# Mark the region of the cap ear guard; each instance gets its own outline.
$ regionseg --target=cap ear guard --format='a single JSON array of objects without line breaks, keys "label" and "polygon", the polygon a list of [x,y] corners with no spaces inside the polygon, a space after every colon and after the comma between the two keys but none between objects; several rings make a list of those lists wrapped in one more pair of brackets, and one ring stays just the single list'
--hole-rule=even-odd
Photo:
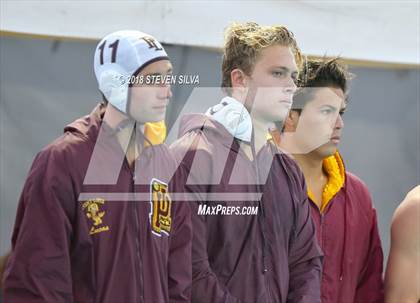
[{"label": "cap ear guard", "polygon": [[108,101],[119,110],[124,113],[127,113],[128,84],[128,80],[126,76],[114,70],[109,69],[102,72],[99,79],[99,88],[100,90]]}]

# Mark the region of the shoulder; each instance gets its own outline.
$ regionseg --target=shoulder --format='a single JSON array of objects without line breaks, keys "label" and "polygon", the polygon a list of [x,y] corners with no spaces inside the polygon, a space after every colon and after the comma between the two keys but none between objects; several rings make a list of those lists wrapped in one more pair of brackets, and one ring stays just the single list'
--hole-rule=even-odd
[{"label": "shoulder", "polygon": [[92,151],[94,147],[95,140],[90,140],[87,138],[76,133],[66,132],[60,136],[53,141],[42,149],[40,153],[60,158],[61,157],[69,156],[75,154],[76,157],[78,153],[84,153],[88,150]]},{"label": "shoulder", "polygon": [[51,181],[61,182],[59,176],[69,176],[71,171],[83,166],[83,163],[88,161],[93,148],[92,142],[88,142],[84,139],[74,134],[66,132],[46,146],[36,154],[29,172],[28,179],[41,176]]},{"label": "shoulder", "polygon": [[418,208],[420,205],[420,185],[418,185],[409,192],[406,196],[402,204],[403,205],[409,207],[414,207]]},{"label": "shoulder", "polygon": [[368,192],[368,188],[364,181],[359,177],[352,173],[348,171],[346,171],[345,174],[347,180],[347,184],[354,189],[363,192]]},{"label": "shoulder", "polygon": [[276,170],[274,173],[278,176],[285,179],[289,185],[289,189],[293,196],[299,197],[298,199],[293,201],[306,204],[307,196],[307,191],[305,179],[303,173],[295,160],[291,156],[281,152],[280,153],[276,153],[274,159],[276,163],[273,163],[273,167],[281,165],[281,168]]},{"label": "shoulder", "polygon": [[392,221],[392,228],[398,229],[400,225],[402,229],[406,228],[414,231],[413,226],[416,224],[420,224],[420,186],[417,186],[409,192],[401,203],[397,208],[394,214]]},{"label": "shoulder", "polygon": [[205,158],[210,161],[213,151],[214,147],[212,141],[204,131],[200,130],[193,130],[186,133],[178,139],[173,143],[171,144],[169,148],[175,158],[178,162],[183,161],[187,155],[188,152],[192,152],[195,154]]},{"label": "shoulder", "polygon": [[290,177],[294,179],[298,183],[299,187],[303,187],[305,186],[304,175],[296,161],[289,155],[282,152],[277,154],[276,153],[276,157],[282,164],[286,174],[286,177]]},{"label": "shoulder", "polygon": [[346,187],[347,194],[354,198],[359,202],[360,206],[363,206],[368,208],[372,208],[373,206],[371,195],[367,186],[363,180],[354,174],[350,172],[346,171],[345,175],[346,179],[345,185]]},{"label": "shoulder", "polygon": [[419,232],[420,228],[420,197],[419,195],[420,187],[418,186],[409,192],[405,198],[397,208],[392,219],[391,230],[391,237],[393,246],[410,254],[412,253],[417,254],[420,243],[420,236]]},{"label": "shoulder", "polygon": [[55,162],[55,163],[59,164],[59,163],[64,161],[64,159],[71,148],[69,143],[66,137],[69,135],[65,134],[59,137],[44,147],[42,150],[38,152],[34,159],[32,168],[37,167],[49,165]]},{"label": "shoulder", "polygon": [[23,208],[42,205],[48,207],[55,207],[60,204],[69,216],[73,215],[76,188],[74,182],[74,172],[76,172],[79,166],[77,162],[77,158],[69,159],[67,155],[68,151],[66,145],[62,142],[63,135],[41,150],[36,156],[33,162],[26,179],[23,188],[20,202]]}]

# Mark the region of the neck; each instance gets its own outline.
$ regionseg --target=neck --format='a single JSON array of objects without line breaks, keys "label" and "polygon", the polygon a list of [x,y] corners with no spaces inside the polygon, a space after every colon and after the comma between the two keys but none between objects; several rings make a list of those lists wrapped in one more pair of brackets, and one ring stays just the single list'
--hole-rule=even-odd
[{"label": "neck", "polygon": [[105,114],[104,119],[105,122],[113,129],[114,129],[123,121],[129,118],[128,117],[128,116],[118,110],[112,105],[108,103]]},{"label": "neck", "polygon": [[327,176],[323,169],[323,159],[316,155],[309,153],[307,154],[294,154],[293,157],[298,163],[300,167],[304,174],[306,180],[309,185],[322,181]]},{"label": "neck", "polygon": [[254,137],[255,151],[258,152],[267,142],[267,138],[268,130],[270,126],[270,123],[252,117],[252,121],[254,133]]},{"label": "neck", "polygon": [[[136,130],[133,129],[134,121],[130,122],[123,128],[117,131],[116,134],[117,139],[123,150],[126,154],[127,159],[130,166],[134,163],[134,161],[138,156],[140,152],[140,148],[137,143],[136,136],[138,136],[137,131],[144,133],[144,124],[137,122]],[[130,118],[126,115],[118,110],[110,104],[108,104],[104,118],[104,121],[113,129],[117,128],[121,122]]]},{"label": "neck", "polygon": [[[104,121],[113,129],[114,129],[123,121],[131,118],[127,115],[123,113],[110,104],[108,104],[106,110],[105,116],[104,117]],[[141,122],[136,121],[136,124],[139,129],[143,132],[144,132],[144,123],[139,123]],[[127,124],[132,127],[133,123],[134,125],[134,119],[132,123]]]}]

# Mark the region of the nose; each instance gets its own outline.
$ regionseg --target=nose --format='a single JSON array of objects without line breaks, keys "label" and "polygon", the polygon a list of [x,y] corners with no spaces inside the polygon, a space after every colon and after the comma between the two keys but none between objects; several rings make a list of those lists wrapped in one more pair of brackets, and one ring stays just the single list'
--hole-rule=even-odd
[{"label": "nose", "polygon": [[296,92],[297,88],[297,86],[293,78],[291,77],[289,77],[289,79],[286,85],[285,84],[285,88],[284,91],[289,94],[294,94]]},{"label": "nose", "polygon": [[171,89],[171,85],[167,84],[168,85],[162,85],[160,93],[160,98],[164,99],[168,99],[172,98],[173,95]]},{"label": "nose", "polygon": [[172,98],[173,94],[172,93],[171,86],[168,86],[167,93],[167,98],[170,99]]},{"label": "nose", "polygon": [[336,120],[335,127],[336,129],[340,129],[344,127],[344,122],[342,117],[339,113],[338,116]]}]

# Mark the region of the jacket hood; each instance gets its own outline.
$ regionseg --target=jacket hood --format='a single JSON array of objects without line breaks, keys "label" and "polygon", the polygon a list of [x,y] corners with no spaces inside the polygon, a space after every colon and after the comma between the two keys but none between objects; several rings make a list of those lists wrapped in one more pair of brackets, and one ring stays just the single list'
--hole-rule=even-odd
[{"label": "jacket hood", "polygon": [[211,134],[217,137],[217,140],[225,145],[230,146],[234,138],[229,132],[223,125],[207,115],[197,113],[199,114],[187,114],[182,117],[180,123],[178,137],[179,138],[183,136],[187,133],[193,131],[201,130],[202,131],[206,130],[206,134]]},{"label": "jacket hood", "polygon": [[[323,160],[323,168],[328,176],[328,180],[325,186],[322,194],[322,198],[320,211],[323,212],[326,208],[329,203],[332,199],[341,189],[345,183],[345,169],[343,161],[340,154],[337,150],[335,154],[328,157]],[[315,201],[312,193],[308,187],[308,197],[313,201]]]},{"label": "jacket hood", "polygon": [[224,97],[219,103],[209,108],[204,115],[202,114],[186,114],[181,120],[178,137],[181,137],[191,130],[200,129],[216,133],[221,136],[222,141],[229,140],[230,144],[234,138],[247,142],[251,142],[252,134],[252,121],[249,113],[242,103],[231,97]]},{"label": "jacket hood", "polygon": [[252,120],[250,115],[248,111],[242,103],[231,97],[226,96],[217,104],[213,106],[206,111],[206,115],[212,118],[224,126],[231,135],[236,138],[243,141],[247,142],[251,142],[252,134]]},{"label": "jacket hood", "polygon": [[106,106],[104,103],[100,103],[94,108],[90,114],[80,118],[70,123],[64,128],[64,132],[69,132],[87,139],[90,138],[96,138],[96,134],[98,133],[102,123],[102,120],[106,110]]},{"label": "jacket hood", "polygon": [[[107,105],[103,103],[100,103],[94,108],[90,114],[76,120],[67,125],[64,129],[64,132],[70,132],[76,134],[85,138],[95,138],[98,133],[103,121],[103,118],[105,114]],[[145,141],[144,142],[144,146],[163,144],[166,138],[166,125],[164,121],[158,121],[160,122],[145,123],[144,130]],[[128,124],[130,120],[125,120],[120,123],[119,127],[123,127]],[[113,134],[115,131],[108,127],[108,128]]]}]

